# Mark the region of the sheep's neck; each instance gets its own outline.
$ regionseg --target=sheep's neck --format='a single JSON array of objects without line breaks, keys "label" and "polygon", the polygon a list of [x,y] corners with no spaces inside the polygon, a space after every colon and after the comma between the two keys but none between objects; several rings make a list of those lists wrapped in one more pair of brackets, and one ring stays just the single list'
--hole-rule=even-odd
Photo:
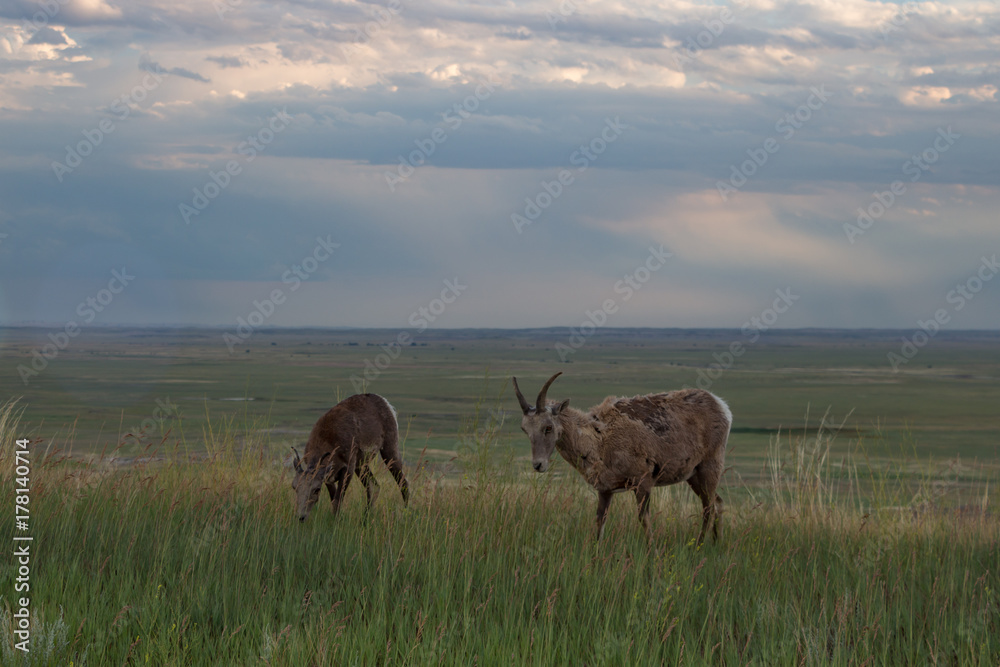
[{"label": "sheep's neck", "polygon": [[[589,454],[596,457],[598,451],[597,444],[600,438],[589,415],[573,408],[566,408],[559,415],[562,431],[561,436],[556,443],[556,448],[564,459],[580,472],[584,473],[580,459],[582,454]],[[592,459],[589,463],[595,463]]]}]

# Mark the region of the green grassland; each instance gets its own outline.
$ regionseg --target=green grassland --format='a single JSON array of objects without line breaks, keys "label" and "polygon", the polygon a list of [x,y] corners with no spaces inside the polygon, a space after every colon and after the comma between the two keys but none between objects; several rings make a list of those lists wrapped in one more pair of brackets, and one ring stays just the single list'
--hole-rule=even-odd
[{"label": "green grassland", "polygon": [[[0,653],[4,664],[116,665],[575,664],[764,665],[995,665],[1000,657],[1000,527],[990,508],[988,485],[977,485],[978,506],[944,511],[931,504],[894,505],[910,493],[898,477],[875,474],[875,502],[864,502],[828,463],[829,437],[799,437],[791,448],[770,447],[767,483],[725,492],[728,502],[720,541],[696,545],[699,510],[683,484],[653,494],[651,540],[643,538],[630,496],[615,499],[603,542],[595,541],[592,520],[595,498],[574,474],[528,475],[500,434],[496,411],[480,408],[481,421],[471,421],[451,475],[418,458],[408,467],[414,498],[406,508],[384,470],[379,471],[382,494],[368,513],[356,487],[338,516],[322,501],[303,525],[294,520],[288,474],[262,432],[219,425],[207,447],[213,453],[193,466],[184,454],[126,465],[35,455],[31,496],[33,652],[25,658],[12,647],[12,574],[0,580]],[[10,462],[17,424],[0,420],[0,461]],[[13,506],[11,465],[5,465],[0,499]],[[0,535],[10,545],[14,524],[5,512]],[[928,479],[924,497],[934,499],[934,481]]]},{"label": "green grassland", "polygon": [[[231,355],[218,331],[93,329],[82,335],[24,387],[16,371],[45,340],[44,330],[0,329],[0,375],[18,403],[0,411],[0,501],[14,506],[14,438],[31,437],[32,653],[26,662],[12,647],[13,567],[0,570],[0,660],[3,664],[302,665],[378,664],[993,665],[1000,663],[1000,528],[993,499],[1000,476],[997,433],[1000,422],[1000,335],[942,332],[897,374],[885,358],[900,347],[899,334],[878,332],[780,332],[755,342],[710,387],[731,404],[735,418],[721,493],[726,502],[722,540],[695,545],[699,509],[685,484],[654,492],[652,540],[646,541],[627,493],[614,499],[604,541],[593,539],[594,493],[561,461],[545,476],[530,472],[509,375],[533,393],[552,372],[565,372],[549,394],[585,408],[609,394],[631,394],[689,386],[735,341],[748,342],[738,331],[601,330],[562,363],[554,344],[568,341],[567,330],[424,332],[367,385],[396,405],[406,437],[402,452],[414,494],[407,509],[383,467],[377,465],[382,494],[369,513],[357,482],[336,518],[324,499],[304,525],[294,521],[287,446],[303,443],[314,420],[339,399],[355,392],[351,381],[398,331],[260,331]],[[180,414],[139,433],[131,427],[151,418],[159,402],[177,406]],[[13,512],[3,512],[0,535],[9,546],[16,531]]]},{"label": "green grassland", "polygon": [[[745,351],[710,387],[730,403],[735,417],[730,456],[744,464],[759,458],[774,432],[803,426],[807,412],[815,419],[826,412],[854,436],[881,432],[891,451],[871,453],[896,456],[900,443],[919,456],[996,460],[1000,451],[1000,333],[941,333],[897,373],[886,360],[887,352],[899,352],[900,335],[889,332],[800,331],[765,334],[755,344],[737,331],[599,330],[563,363],[554,346],[570,342],[567,329],[520,331],[483,330],[410,332],[414,341],[365,387],[386,396],[397,408],[410,445],[446,453],[454,451],[463,422],[480,396],[497,396],[514,373],[529,392],[557,370],[565,373],[553,390],[553,397],[569,397],[576,407],[588,407],[610,394],[628,395],[692,386],[734,342],[743,342]],[[21,396],[33,435],[80,454],[124,442],[124,452],[135,454],[170,428],[172,439],[182,435],[190,448],[201,449],[205,420],[227,415],[267,416],[267,426],[279,441],[302,442],[317,417],[340,399],[356,392],[351,376],[360,377],[400,332],[387,330],[262,330],[230,354],[219,329],[87,329],[24,386],[16,367],[30,364],[32,351],[47,342],[45,329],[0,329],[0,375],[10,396]],[[168,419],[145,433],[141,445],[127,435],[153,416],[159,401],[178,407],[182,420]],[[502,405],[515,413],[517,405],[508,386]],[[517,433],[516,419],[506,424],[511,434]]]}]

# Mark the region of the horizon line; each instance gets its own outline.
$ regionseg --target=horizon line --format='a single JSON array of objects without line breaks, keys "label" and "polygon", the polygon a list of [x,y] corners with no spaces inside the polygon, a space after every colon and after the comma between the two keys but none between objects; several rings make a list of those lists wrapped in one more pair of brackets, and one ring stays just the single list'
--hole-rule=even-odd
[{"label": "horizon line", "polygon": [[[87,325],[86,329],[101,329],[105,330],[122,329],[188,329],[214,331],[232,329],[232,324],[152,323],[97,323]],[[867,326],[846,327],[824,326],[787,327],[774,326],[757,330],[761,335],[776,332],[790,333],[799,332],[912,332],[916,327],[889,327]],[[409,331],[413,327],[368,326],[287,325],[254,326],[254,332],[284,332],[309,330],[322,331]],[[443,332],[478,331],[501,331],[518,332],[568,330],[580,329],[580,324],[516,327],[429,327],[420,334]],[[605,331],[741,331],[741,327],[697,326],[602,326],[595,329],[593,335]],[[0,329],[62,329],[66,323],[26,322],[0,323]],[[940,333],[1000,333],[1000,328],[941,329]]]}]

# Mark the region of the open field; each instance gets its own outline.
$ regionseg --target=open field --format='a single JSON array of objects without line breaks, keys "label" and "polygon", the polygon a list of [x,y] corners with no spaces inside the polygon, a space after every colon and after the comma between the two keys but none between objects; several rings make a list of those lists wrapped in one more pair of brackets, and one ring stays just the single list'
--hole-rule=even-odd
[{"label": "open field", "polygon": [[[726,501],[722,540],[696,546],[698,507],[686,484],[653,492],[653,543],[645,543],[630,494],[614,499],[603,543],[593,541],[594,493],[560,460],[546,476],[529,472],[519,411],[506,380],[514,372],[530,394],[556,369],[566,372],[549,393],[585,408],[608,393],[627,394],[692,385],[739,332],[608,331],[594,336],[564,364],[553,350],[565,331],[426,333],[368,385],[396,404],[406,436],[403,452],[414,495],[407,509],[382,465],[376,466],[382,494],[366,516],[360,483],[352,485],[340,516],[334,518],[324,497],[303,526],[294,521],[287,454],[329,406],[354,391],[350,381],[396,332],[336,331],[262,331],[231,357],[216,330],[149,331],[108,329],[78,339],[23,389],[18,407],[0,419],[0,500],[14,506],[13,440],[31,437],[32,664],[617,664],[996,665],[1000,660],[1000,527],[993,499],[1000,476],[996,434],[1000,425],[1000,336],[943,333],[898,374],[884,359],[900,342],[894,334],[788,332],[758,341],[711,385],[736,415],[721,493]],[[45,333],[4,329],[0,374],[12,379]],[[3,664],[20,664],[12,646],[13,575],[0,579],[0,648]],[[159,405],[176,405],[180,414],[135,430]],[[9,545],[16,532],[13,513],[4,512],[0,535]]]},{"label": "open field", "polygon": [[[193,466],[182,452],[157,462],[122,466],[35,456],[31,499],[33,651],[27,664],[286,665],[394,664],[995,665],[1000,657],[1000,531],[984,483],[977,486],[978,505],[943,511],[932,505],[861,510],[823,462],[823,447],[772,453],[771,482],[736,493],[730,488],[721,541],[694,545],[699,511],[684,484],[654,493],[652,542],[645,542],[628,495],[615,499],[603,542],[593,540],[594,497],[574,475],[529,475],[498,448],[497,431],[488,420],[468,436],[455,475],[445,475],[417,460],[409,472],[414,497],[408,509],[381,468],[381,496],[367,515],[357,483],[337,518],[324,498],[304,525],[294,521],[287,474],[259,432],[218,432],[211,457]],[[11,581],[4,581],[0,644],[4,664],[22,664],[12,646]],[[886,506],[908,495],[900,480],[885,475],[876,480]],[[10,471],[12,427],[5,430],[1,460]],[[4,471],[2,500],[12,506],[13,475]],[[0,536],[9,543],[15,526],[5,513]]]},{"label": "open field", "polygon": [[[899,332],[809,331],[765,334],[756,343],[736,331],[639,330],[601,329],[562,364],[554,346],[569,343],[568,329],[521,331],[472,330],[412,332],[414,341],[366,386],[388,397],[399,411],[402,429],[409,429],[408,448],[441,453],[438,459],[449,459],[474,404],[484,397],[516,415],[517,405],[508,386],[510,374],[517,375],[528,392],[557,370],[565,372],[553,389],[553,397],[570,397],[577,408],[592,405],[608,394],[628,395],[695,385],[733,342],[743,342],[745,351],[710,387],[731,404],[735,417],[729,457],[742,473],[752,474],[773,433],[803,427],[807,411],[816,422],[828,409],[832,422],[845,421],[843,445],[859,435],[883,434],[868,441],[888,445],[889,451],[869,451],[872,456],[909,456],[992,461],[1000,459],[1000,333],[941,333],[896,373],[887,362],[886,353],[900,350]],[[205,419],[263,417],[276,445],[302,443],[316,418],[341,398],[356,392],[350,377],[360,377],[400,332],[387,330],[261,330],[231,355],[218,329],[87,329],[24,386],[16,368],[31,365],[31,352],[48,342],[49,329],[0,328],[0,373],[9,396],[22,396],[26,425],[49,444],[78,453],[99,451],[123,442],[122,453],[134,455],[169,432],[168,443],[182,437],[188,448],[203,450]],[[154,412],[162,405],[176,406],[181,419],[153,420]],[[515,419],[504,426],[514,448],[525,451]],[[125,435],[138,432],[149,419],[140,442]]]}]

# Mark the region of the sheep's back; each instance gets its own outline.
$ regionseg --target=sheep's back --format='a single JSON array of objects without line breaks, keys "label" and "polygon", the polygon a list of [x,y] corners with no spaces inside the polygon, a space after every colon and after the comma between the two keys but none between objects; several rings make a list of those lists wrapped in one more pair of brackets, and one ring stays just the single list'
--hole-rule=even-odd
[{"label": "sheep's back", "polygon": [[728,419],[718,399],[708,392],[700,389],[684,389],[675,391],[630,397],[610,397],[592,410],[592,415],[604,424],[617,448],[624,447],[633,449],[629,440],[639,444],[655,460],[673,459],[677,454],[698,458],[715,445],[720,435],[725,436],[729,429]]},{"label": "sheep's back", "polygon": [[354,446],[365,452],[377,451],[386,437],[396,430],[396,419],[391,407],[385,399],[375,394],[362,394],[349,397],[333,407],[319,419],[312,429],[306,448],[306,457],[309,461],[313,457],[318,458],[330,451],[346,458]]}]

